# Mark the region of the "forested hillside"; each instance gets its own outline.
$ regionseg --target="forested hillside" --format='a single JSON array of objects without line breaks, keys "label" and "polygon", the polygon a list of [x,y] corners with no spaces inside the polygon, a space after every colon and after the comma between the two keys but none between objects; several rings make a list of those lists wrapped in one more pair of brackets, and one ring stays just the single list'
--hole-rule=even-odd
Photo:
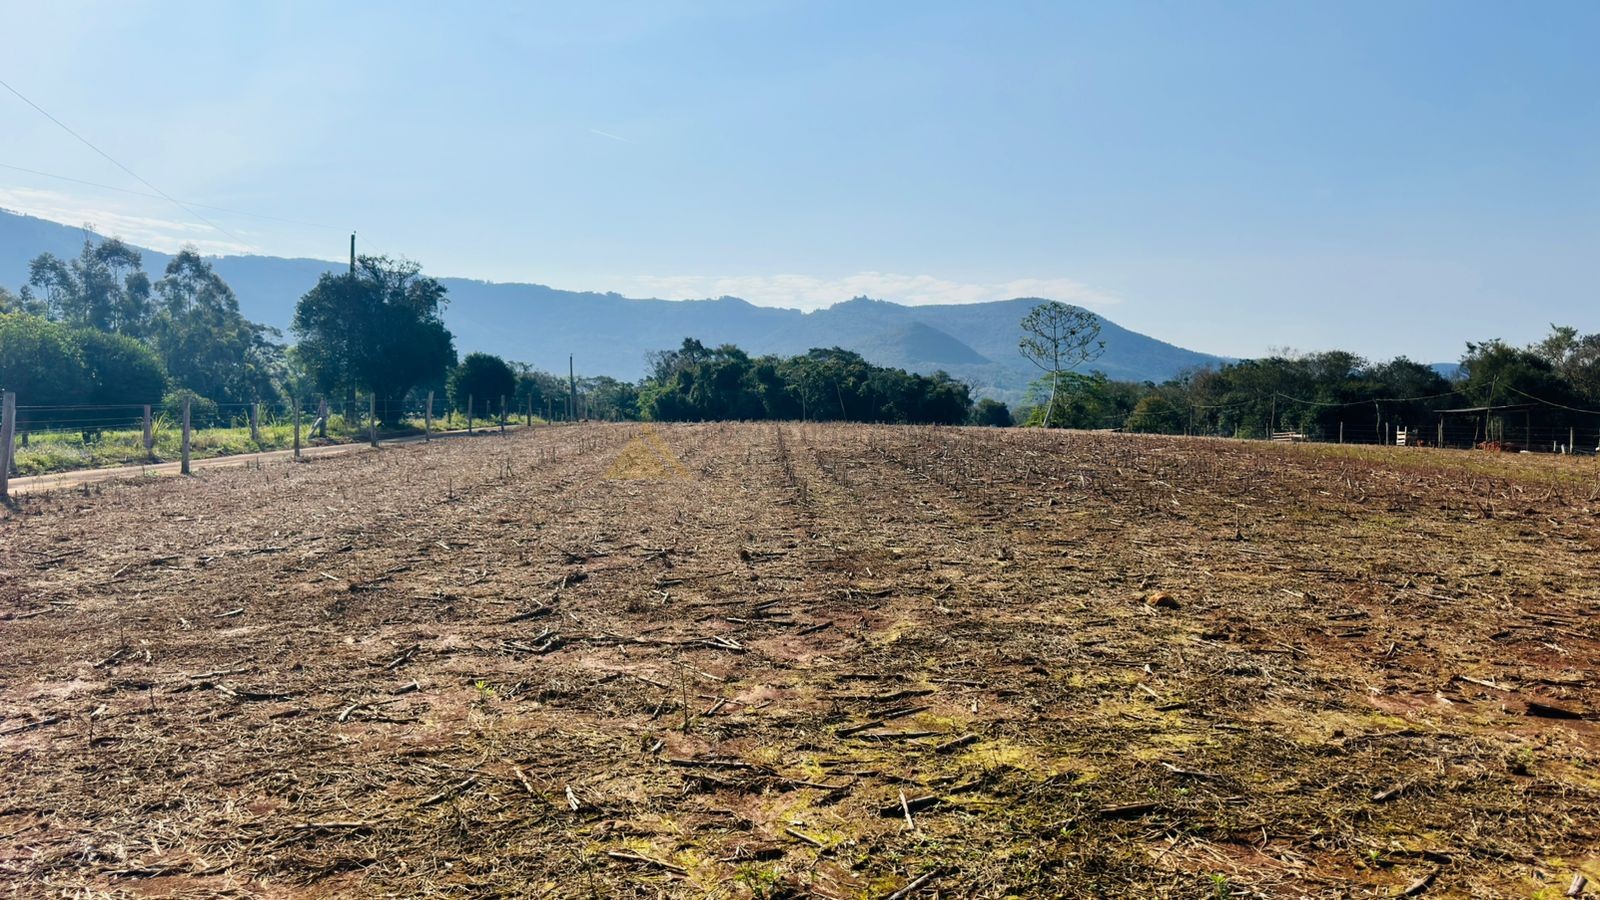
[{"label": "forested hillside", "polygon": [[[443,318],[460,344],[554,371],[564,369],[569,353],[576,356],[584,372],[632,381],[646,374],[646,354],[691,336],[711,346],[732,343],[754,354],[800,355],[814,347],[837,347],[860,353],[868,362],[928,375],[941,370],[972,385],[975,394],[1019,403],[1035,371],[1016,352],[1016,323],[1037,298],[942,306],[908,306],[863,298],[842,298],[833,307],[809,313],[754,305],[735,298],[683,301],[632,299],[616,294],[570,291],[534,284],[499,284],[463,278],[439,278],[451,296]],[[298,300],[326,271],[343,269],[341,262],[254,256],[226,256],[208,260],[214,269],[233,289],[244,317],[287,332]],[[1221,362],[1220,358],[1174,346],[1104,321],[1105,353],[1094,366],[1114,379],[1161,382],[1194,367]],[[65,258],[76,255],[86,235],[83,230],[0,210],[0,283],[14,290],[28,279],[28,262],[43,251]],[[161,271],[171,256],[142,249],[146,270]]]}]

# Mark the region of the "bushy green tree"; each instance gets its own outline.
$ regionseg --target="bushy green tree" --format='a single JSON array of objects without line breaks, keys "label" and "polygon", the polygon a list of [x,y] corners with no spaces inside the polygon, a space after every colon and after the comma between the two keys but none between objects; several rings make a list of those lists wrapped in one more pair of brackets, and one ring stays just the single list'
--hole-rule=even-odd
[{"label": "bushy green tree", "polygon": [[317,388],[327,393],[365,391],[376,395],[381,417],[392,424],[403,414],[403,400],[414,385],[436,379],[456,362],[453,340],[441,317],[447,290],[435,279],[423,276],[417,263],[363,255],[352,274],[323,274],[317,285],[298,302],[293,326],[301,358]]},{"label": "bushy green tree", "polygon": [[516,396],[517,377],[511,366],[498,356],[476,351],[465,356],[459,365],[450,370],[447,380],[448,397],[454,409],[465,411],[470,397],[474,405],[474,414],[487,419],[491,411],[498,413],[503,398],[508,405]]},{"label": "bushy green tree", "polygon": [[1552,325],[1551,334],[1528,349],[1548,363],[1563,378],[1574,395],[1589,407],[1600,406],[1600,333],[1582,334],[1574,327]]},{"label": "bushy green tree", "polygon": [[1011,412],[1005,403],[989,398],[984,398],[978,402],[973,411],[971,422],[974,425],[992,427],[1011,427],[1014,423]]},{"label": "bushy green tree", "polygon": [[1030,396],[1036,403],[1031,409],[1026,424],[1031,427],[1042,427],[1048,422],[1057,427],[1096,429],[1121,427],[1147,387],[1136,384],[1110,381],[1102,372],[1084,373],[1066,371],[1038,379],[1031,387]]},{"label": "bushy green tree", "polygon": [[73,336],[79,347],[89,381],[86,399],[89,404],[97,406],[114,406],[156,404],[165,393],[167,377],[157,356],[149,346],[130,337],[87,329],[79,329]]},{"label": "bushy green tree", "polygon": [[[16,392],[22,406],[60,406],[81,404],[86,401],[92,381],[80,347],[69,329],[38,316],[14,313],[0,315],[0,390]],[[27,422],[27,412],[19,412],[19,422]]]},{"label": "bushy green tree", "polygon": [[940,371],[928,377],[869,364],[859,354],[839,348],[814,349],[801,356],[752,358],[735,346],[725,345],[712,349],[690,338],[677,349],[650,355],[652,374],[639,388],[639,409],[644,418],[668,421],[700,421],[716,419],[805,419],[810,420],[950,424],[966,423],[973,405],[967,385]]},{"label": "bushy green tree", "polygon": [[1125,429],[1130,432],[1176,434],[1184,431],[1187,417],[1184,409],[1173,402],[1172,398],[1163,392],[1153,392],[1140,399],[1126,419]]}]

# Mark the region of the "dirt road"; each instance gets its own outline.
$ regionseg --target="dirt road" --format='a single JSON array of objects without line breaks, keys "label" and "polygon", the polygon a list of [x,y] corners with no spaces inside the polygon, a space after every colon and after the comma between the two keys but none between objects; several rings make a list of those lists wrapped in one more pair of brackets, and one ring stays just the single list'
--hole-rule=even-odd
[{"label": "dirt road", "polygon": [[[11,479],[7,490],[14,495],[34,494],[114,480],[123,480],[147,477],[174,476],[181,474],[181,462],[166,462],[143,465],[77,470]],[[191,471],[232,467],[248,467],[291,460],[295,452],[290,449],[191,460]],[[301,451],[303,458],[325,457],[373,449],[367,442],[304,446]],[[491,430],[473,431],[457,430],[433,433],[432,439],[498,434]],[[421,435],[409,435],[404,437],[383,439],[380,444],[402,444],[424,441]],[[508,426],[508,430],[522,426]]]}]

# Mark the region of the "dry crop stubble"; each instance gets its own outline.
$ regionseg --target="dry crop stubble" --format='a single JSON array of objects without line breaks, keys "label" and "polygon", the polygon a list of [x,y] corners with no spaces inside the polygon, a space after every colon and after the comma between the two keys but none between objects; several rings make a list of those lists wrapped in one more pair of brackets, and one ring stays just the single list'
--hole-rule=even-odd
[{"label": "dry crop stubble", "polygon": [[1600,776],[1597,772],[1596,470],[1592,460],[1528,460],[1402,448],[1366,451],[1063,432],[758,423],[687,426],[583,425],[388,449],[372,454],[29,497],[0,521],[0,752],[5,754],[0,877],[28,895],[88,889],[129,894],[690,896],[1087,895],[1353,896],[1414,890],[1431,896],[1560,895],[1577,872],[1600,878]]}]

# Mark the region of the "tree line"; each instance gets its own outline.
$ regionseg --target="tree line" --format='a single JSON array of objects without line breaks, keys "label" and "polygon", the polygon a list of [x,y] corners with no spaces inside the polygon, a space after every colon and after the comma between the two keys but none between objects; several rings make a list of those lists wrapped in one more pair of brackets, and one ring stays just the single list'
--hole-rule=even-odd
[{"label": "tree line", "polygon": [[172,258],[159,279],[153,281],[142,269],[141,253],[114,239],[98,243],[87,239],[79,256],[65,260],[47,252],[31,261],[28,281],[17,294],[0,287],[0,382],[34,406],[143,404],[161,398],[171,384],[221,402],[240,402],[270,392],[282,357],[275,330],[246,320],[231,289],[196,251],[187,248]]},{"label": "tree line", "polygon": [[1314,440],[1337,440],[1346,426],[1367,437],[1397,428],[1430,429],[1444,411],[1477,410],[1459,415],[1485,419],[1485,439],[1491,423],[1513,415],[1516,425],[1536,429],[1593,428],[1600,419],[1600,334],[1583,334],[1571,326],[1553,326],[1548,336],[1526,347],[1496,339],[1469,344],[1451,375],[1404,357],[1374,362],[1344,350],[1299,354],[1290,352],[1190,371],[1160,384],[1111,381],[1100,373],[1060,372],[1055,402],[1050,404],[1044,378],[1034,384],[1031,396],[1036,402],[1019,413],[1026,424],[1043,424],[1046,409],[1052,407],[1051,424],[1076,428],[1115,428],[1137,432],[1263,438],[1275,432],[1295,432]]},{"label": "tree line", "polygon": [[761,419],[939,424],[967,424],[974,409],[968,386],[941,371],[926,376],[871,364],[858,354],[841,348],[817,349],[790,358],[771,355],[754,357],[732,344],[709,347],[689,337],[678,348],[649,355],[650,372],[638,388],[638,408],[641,418],[658,421],[757,420]]},{"label": "tree line", "polygon": [[[348,272],[326,272],[297,303],[289,343],[278,330],[245,319],[233,291],[196,250],[185,247],[155,279],[143,271],[141,253],[118,240],[86,241],[76,258],[41,254],[30,263],[28,281],[15,293],[0,286],[0,387],[16,391],[28,407],[56,407],[19,416],[67,424],[95,417],[75,410],[194,399],[203,412],[221,405],[373,397],[382,422],[398,426],[430,391],[452,408],[485,417],[526,411],[547,417],[684,421],[759,419],[1007,426],[1014,423],[1011,409],[992,399],[973,400],[969,386],[941,371],[926,375],[871,364],[852,350],[820,348],[795,356],[752,356],[734,345],[708,346],[693,338],[648,357],[648,374],[636,384],[608,377],[565,377],[480,352],[460,358],[443,318],[448,291],[414,262],[362,255]],[[1119,382],[1083,368],[1103,353],[1098,316],[1079,308],[1047,301],[1019,324],[1019,351],[1042,371],[1014,424],[1248,437],[1288,430],[1331,440],[1346,423],[1425,427],[1445,408],[1527,406],[1518,416],[1540,427],[1597,419],[1587,411],[1600,409],[1600,336],[1557,325],[1546,338],[1523,348],[1497,339],[1469,344],[1453,377],[1403,357],[1376,363],[1347,352],[1286,353],[1191,371],[1162,383]]]},{"label": "tree line", "polygon": [[[198,425],[214,423],[221,407],[308,401],[318,396],[353,405],[357,397],[374,397],[381,421],[395,426],[432,390],[443,404],[464,410],[470,397],[483,418],[524,408],[567,415],[568,382],[523,364],[493,360],[491,383],[484,382],[483,354],[469,355],[463,368],[442,317],[447,290],[414,262],[362,255],[350,271],[325,273],[297,303],[289,342],[279,330],[246,319],[233,290],[196,249],[183,248],[155,279],[144,271],[142,253],[119,240],[86,239],[79,255],[67,259],[45,252],[30,262],[27,282],[14,292],[0,285],[0,388],[18,392],[22,427],[83,427],[129,413],[126,408],[158,403],[172,413],[188,398]],[[580,382],[597,410],[609,402],[630,411],[632,402],[618,394],[615,379],[589,379]]]}]

